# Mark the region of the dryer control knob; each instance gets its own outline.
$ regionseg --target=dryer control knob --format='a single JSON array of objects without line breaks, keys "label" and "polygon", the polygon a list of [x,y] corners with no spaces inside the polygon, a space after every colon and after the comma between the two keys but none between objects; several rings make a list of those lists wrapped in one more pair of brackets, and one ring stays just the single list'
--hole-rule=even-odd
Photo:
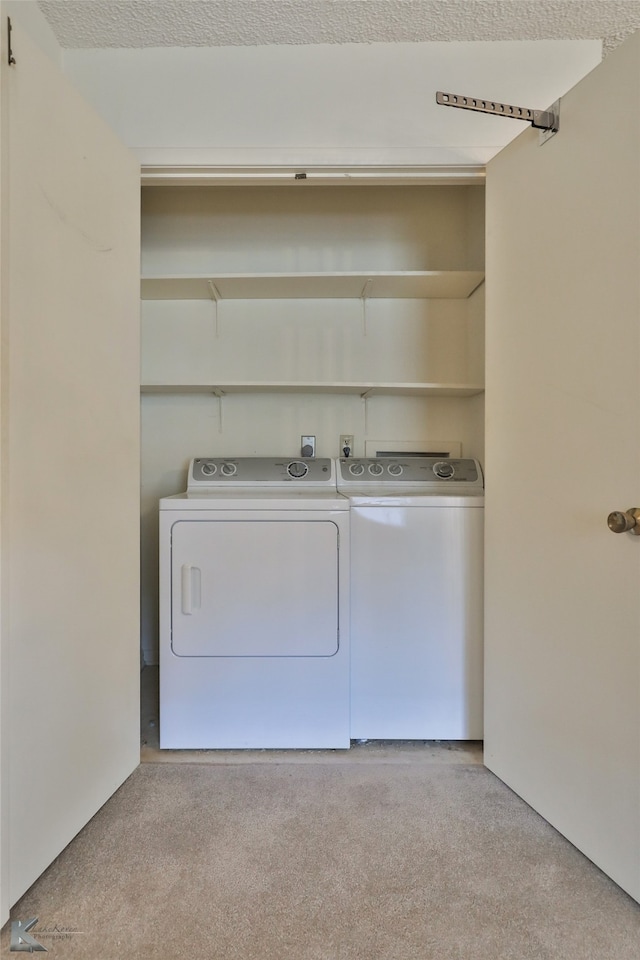
[{"label": "dryer control knob", "polygon": [[235,475],[237,471],[237,467],[235,463],[224,462],[221,467],[221,473],[226,476],[231,476]]},{"label": "dryer control knob", "polygon": [[308,473],[309,469],[308,465],[301,461],[296,460],[289,463],[287,467],[287,471],[290,476],[295,479],[301,479]]},{"label": "dryer control knob", "polygon": [[215,463],[206,462],[202,464],[201,471],[204,476],[213,476],[216,472],[217,468]]},{"label": "dryer control knob", "polygon": [[455,470],[452,464],[447,462],[438,462],[433,467],[433,471],[436,476],[441,479],[450,479],[455,475]]}]

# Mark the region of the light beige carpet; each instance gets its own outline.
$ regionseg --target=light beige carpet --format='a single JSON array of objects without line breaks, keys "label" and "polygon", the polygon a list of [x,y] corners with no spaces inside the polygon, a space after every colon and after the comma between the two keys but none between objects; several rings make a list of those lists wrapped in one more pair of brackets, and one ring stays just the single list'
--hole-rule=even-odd
[{"label": "light beige carpet", "polygon": [[[32,931],[55,958],[106,960],[183,960],[552,960],[636,960],[640,955],[640,908],[480,764],[391,763],[372,760],[367,763],[143,764],[13,909],[13,919],[39,918]],[[1,944],[8,951],[8,926]]]}]

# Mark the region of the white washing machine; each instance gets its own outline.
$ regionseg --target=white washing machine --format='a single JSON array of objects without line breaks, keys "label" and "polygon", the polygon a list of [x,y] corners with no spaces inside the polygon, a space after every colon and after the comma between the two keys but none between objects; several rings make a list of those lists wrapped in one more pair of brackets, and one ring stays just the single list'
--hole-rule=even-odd
[{"label": "white washing machine", "polygon": [[348,748],[350,744],[349,707],[349,502],[336,491],[335,461],[328,459],[289,460],[281,458],[204,458],[191,461],[186,493],[160,500],[160,743],[162,748]]},{"label": "white washing machine", "polygon": [[483,680],[483,478],[479,462],[470,459],[408,458],[355,458],[338,460],[338,490],[351,500],[351,738],[357,739],[478,739],[482,738]]}]

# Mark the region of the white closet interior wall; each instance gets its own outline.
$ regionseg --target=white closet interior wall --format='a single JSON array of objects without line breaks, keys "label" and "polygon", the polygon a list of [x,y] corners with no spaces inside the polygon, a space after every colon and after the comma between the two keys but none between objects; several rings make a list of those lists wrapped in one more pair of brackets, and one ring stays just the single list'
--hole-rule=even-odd
[{"label": "white closet interior wall", "polygon": [[[317,436],[317,456],[339,456],[339,434],[354,434],[354,454],[363,456],[365,440],[381,438],[408,441],[460,440],[464,455],[483,459],[484,291],[481,283],[470,296],[369,298],[334,296],[329,279],[329,295],[256,299],[214,299],[217,288],[201,299],[150,299],[142,292],[142,532],[143,582],[142,640],[145,663],[157,663],[157,499],[185,489],[187,465],[192,456],[298,455],[302,434]],[[365,274],[380,272],[432,271],[459,272],[484,270],[484,191],[482,186],[317,186],[300,182],[286,186],[242,187],[146,187],[142,192],[142,278],[201,277],[214,279],[227,274]]]}]

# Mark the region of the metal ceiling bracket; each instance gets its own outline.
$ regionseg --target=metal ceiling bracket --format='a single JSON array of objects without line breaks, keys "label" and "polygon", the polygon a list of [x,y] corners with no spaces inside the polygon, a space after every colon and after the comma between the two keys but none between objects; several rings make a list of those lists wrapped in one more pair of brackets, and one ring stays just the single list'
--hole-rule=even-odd
[{"label": "metal ceiling bracket", "polygon": [[454,107],[526,121],[542,132],[540,140],[541,144],[558,132],[560,119],[559,114],[560,100],[556,101],[549,110],[543,111],[465,96],[458,95],[437,91],[436,96],[436,102],[440,105]]}]

